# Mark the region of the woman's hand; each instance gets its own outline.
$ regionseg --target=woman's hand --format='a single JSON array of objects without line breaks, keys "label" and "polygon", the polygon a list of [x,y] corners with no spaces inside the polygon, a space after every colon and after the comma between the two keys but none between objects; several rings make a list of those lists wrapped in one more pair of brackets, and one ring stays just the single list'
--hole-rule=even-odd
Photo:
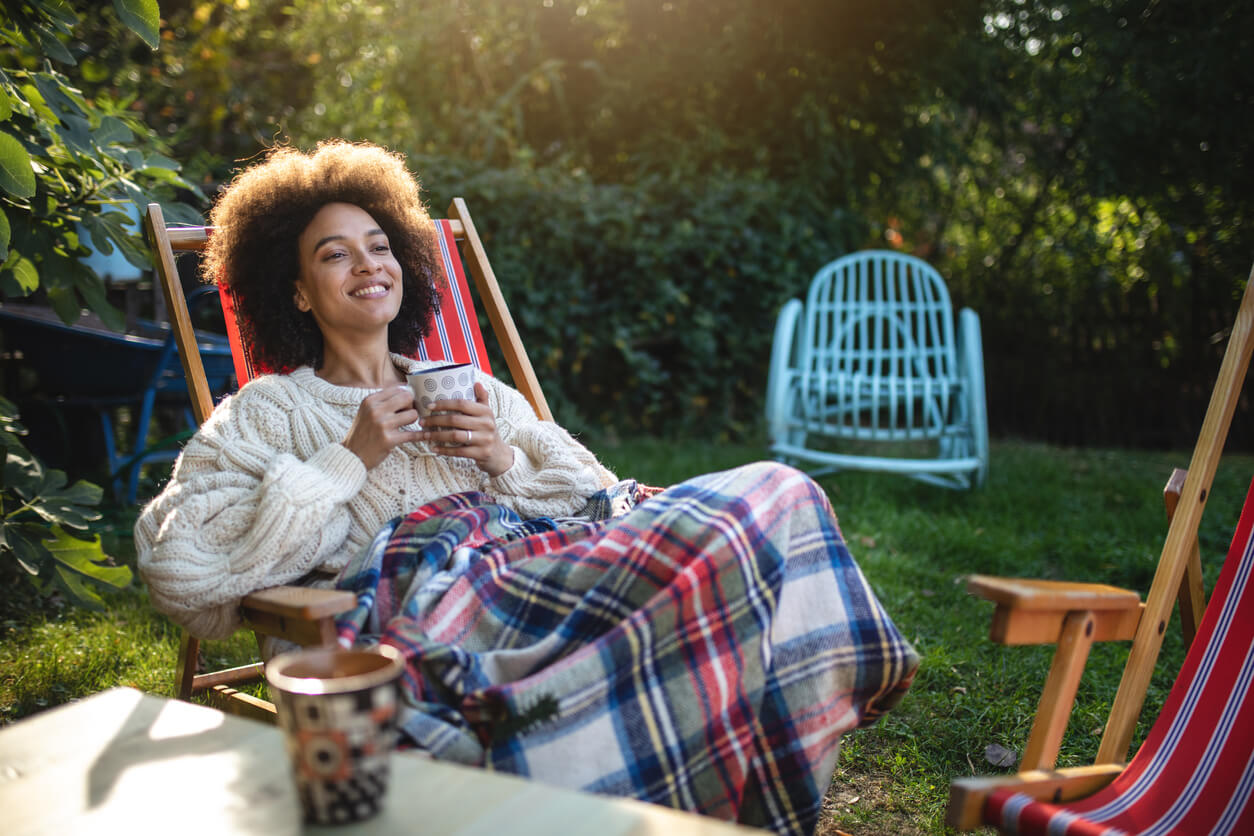
[{"label": "woman's hand", "polygon": [[402,443],[420,440],[423,434],[419,432],[402,430],[401,427],[414,423],[419,417],[414,404],[412,391],[406,384],[385,388],[368,396],[362,402],[346,437],[342,443],[348,449],[358,456],[369,470],[384,460],[393,448]]},{"label": "woman's hand", "polygon": [[508,470],[513,464],[514,450],[499,437],[494,415],[489,404],[488,392],[482,383],[474,383],[475,400],[446,400],[439,403],[440,410],[422,419],[423,432],[418,434],[420,440],[428,442],[446,455],[470,458],[490,477],[496,477]]}]

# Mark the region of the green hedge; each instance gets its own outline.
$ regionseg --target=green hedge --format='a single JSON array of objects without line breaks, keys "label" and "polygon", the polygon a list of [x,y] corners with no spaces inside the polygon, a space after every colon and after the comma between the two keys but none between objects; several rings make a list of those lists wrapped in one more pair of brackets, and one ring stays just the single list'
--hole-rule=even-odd
[{"label": "green hedge", "polygon": [[447,159],[410,157],[428,192],[433,212],[441,214],[453,196],[464,196],[538,375],[559,420],[576,431],[585,425],[607,433],[643,432],[664,436],[693,435],[710,440],[742,438],[760,429],[768,363],[776,315],[786,299],[803,294],[814,269],[865,239],[865,227],[856,216],[839,208],[796,204],[780,184],[762,177],[714,173],[681,179],[649,177],[628,185],[600,185],[581,175],[552,169],[473,169]]}]

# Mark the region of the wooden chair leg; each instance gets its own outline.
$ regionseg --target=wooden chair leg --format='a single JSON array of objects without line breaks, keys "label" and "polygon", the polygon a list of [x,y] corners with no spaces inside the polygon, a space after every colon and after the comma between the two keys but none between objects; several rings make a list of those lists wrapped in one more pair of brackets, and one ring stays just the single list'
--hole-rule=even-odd
[{"label": "wooden chair leg", "polygon": [[[1188,559],[1177,596],[1181,620],[1181,626],[1186,647],[1191,645],[1205,608],[1205,594],[1200,555],[1199,545],[1195,535],[1191,545]],[[1185,469],[1175,468],[1164,490],[1164,502],[1169,524],[1174,514],[1187,473]]]},{"label": "wooden chair leg", "polygon": [[1066,616],[1049,674],[1043,690],[1031,733],[1019,766],[1020,771],[1053,769],[1074,702],[1080,679],[1093,642],[1096,624],[1095,615],[1090,611],[1075,611]]},{"label": "wooden chair leg", "polygon": [[204,692],[214,706],[226,713],[249,718],[270,724],[277,723],[277,714],[275,704],[239,691],[227,685],[216,685]]},{"label": "wooden chair leg", "polygon": [[174,686],[176,695],[183,700],[189,699],[193,692],[194,680],[198,670],[199,640],[194,637],[186,630],[182,630],[180,643],[179,658],[177,666]]}]

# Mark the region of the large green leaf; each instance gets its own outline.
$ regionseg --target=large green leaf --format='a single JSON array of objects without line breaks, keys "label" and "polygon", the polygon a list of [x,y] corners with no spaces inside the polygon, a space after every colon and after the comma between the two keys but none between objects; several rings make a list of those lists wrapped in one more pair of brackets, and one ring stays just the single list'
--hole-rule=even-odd
[{"label": "large green leaf", "polygon": [[104,283],[100,278],[93,275],[85,265],[77,264],[71,268],[75,286],[82,295],[89,308],[101,318],[106,327],[119,333],[126,329],[125,314],[109,302]]},{"label": "large green leaf", "polygon": [[154,180],[178,186],[183,185],[183,178],[174,170],[162,167],[143,168],[139,173]]},{"label": "large green leaf", "polygon": [[39,273],[32,261],[24,257],[19,257],[8,265],[8,269],[25,295],[33,292],[39,287]]},{"label": "large green leaf", "polygon": [[99,126],[93,133],[93,139],[101,146],[117,143],[122,144],[134,142],[134,135],[130,128],[121,120],[113,116],[106,116],[101,121]]},{"label": "large green leaf", "polygon": [[[42,477],[42,467],[38,460],[11,434],[4,438],[4,458],[2,474],[6,490],[11,490],[23,497],[30,497],[36,495],[38,485]],[[10,514],[14,509],[9,509]]]},{"label": "large green leaf", "polygon": [[31,166],[30,155],[18,140],[6,133],[0,132],[0,187],[14,197],[21,199],[32,197],[35,192],[35,176]]},{"label": "large green leaf", "polygon": [[56,469],[43,467],[35,460],[37,466],[32,471],[37,478],[32,482],[25,485],[14,485],[15,489],[22,498],[28,502],[37,501],[39,497],[46,493],[54,493],[65,487],[67,480],[64,472]]},{"label": "large green leaf", "polygon": [[100,612],[105,610],[104,601],[95,590],[85,583],[81,577],[60,563],[55,563],[55,574],[60,586],[75,603],[88,609]]},{"label": "large green leaf", "polygon": [[155,0],[114,0],[114,5],[120,19],[146,42],[150,48],[156,49],[159,45],[159,30],[160,20],[158,4]]},{"label": "large green leaf", "polygon": [[38,0],[37,6],[56,24],[61,28],[67,29],[78,23],[78,15],[65,0]]},{"label": "large green leaf", "polygon": [[70,148],[79,153],[89,155],[93,153],[94,149],[91,143],[92,136],[88,120],[82,116],[66,115],[62,117],[62,124],[57,124],[56,129],[63,142]]},{"label": "large green leaf", "polygon": [[0,208],[0,262],[7,260],[9,243],[11,238],[11,227],[6,213]]},{"label": "large green leaf", "polygon": [[59,39],[56,34],[41,27],[35,26],[34,32],[42,50],[46,56],[53,59],[69,65],[76,65],[76,60],[72,54]]},{"label": "large green leaf", "polygon": [[[123,255],[131,264],[145,269],[151,266],[149,255],[129,228],[122,224],[131,224],[131,219],[126,215],[120,212],[109,212],[100,216],[99,221],[102,228],[106,230],[113,244],[117,246]],[[95,234],[93,230],[93,241]]]},{"label": "large green leaf", "polygon": [[47,290],[47,295],[50,305],[64,323],[68,325],[77,321],[81,314],[81,308],[78,296],[71,287],[52,287]]},{"label": "large green leaf", "polygon": [[99,536],[94,535],[89,539],[83,539],[72,536],[57,526],[50,528],[51,539],[43,541],[45,546],[57,561],[77,573],[99,582],[120,588],[129,584],[132,578],[131,570],[125,566],[100,565],[110,557],[104,553]]},{"label": "large green leaf", "polygon": [[176,161],[162,154],[153,152],[146,155],[144,165],[144,169],[159,168],[177,171],[181,168],[180,164]]},{"label": "large green leaf", "polygon": [[85,117],[87,105],[80,92],[71,86],[63,74],[52,72],[33,73],[34,83],[45,105],[61,119],[73,116]]},{"label": "large green leaf", "polygon": [[12,113],[12,100],[8,93],[3,86],[0,86],[0,121],[7,120]]},{"label": "large green leaf", "polygon": [[163,213],[167,223],[174,223],[190,225],[203,225],[205,221],[203,215],[193,207],[187,204],[166,201],[162,201],[161,205]]},{"label": "large green leaf", "polygon": [[50,470],[45,473],[45,484],[40,486],[38,496],[32,502],[32,510],[46,521],[57,525],[80,529],[86,529],[89,523],[100,518],[101,514],[92,507],[99,503],[103,493],[101,488],[93,483],[79,481],[64,490],[49,478],[58,475],[63,485],[65,476],[61,471]]},{"label": "large green leaf", "polygon": [[109,238],[108,232],[102,222],[99,213],[88,213],[83,216],[81,223],[87,230],[91,240],[93,249],[104,255],[110,255],[113,251],[113,246]]},{"label": "large green leaf", "polygon": [[77,603],[93,609],[102,609],[104,603],[94,589],[84,581],[89,581],[121,589],[132,581],[132,573],[128,567],[101,565],[109,557],[103,552],[98,536],[86,541],[71,537],[54,525],[51,530],[52,538],[43,542],[55,561],[56,576]]},{"label": "large green leaf", "polygon": [[45,529],[28,524],[17,524],[6,522],[0,522],[4,526],[7,545],[23,570],[30,575],[37,575],[52,556],[43,544]]},{"label": "large green leaf", "polygon": [[[18,435],[25,435],[27,431],[19,420],[19,411],[16,404],[0,395],[0,433],[14,433]],[[1,441],[4,436],[0,436]]]},{"label": "large green leaf", "polygon": [[32,112],[37,121],[48,124],[55,124],[59,118],[50,108],[45,101],[44,97],[35,84],[26,83],[17,88],[25,102]]}]

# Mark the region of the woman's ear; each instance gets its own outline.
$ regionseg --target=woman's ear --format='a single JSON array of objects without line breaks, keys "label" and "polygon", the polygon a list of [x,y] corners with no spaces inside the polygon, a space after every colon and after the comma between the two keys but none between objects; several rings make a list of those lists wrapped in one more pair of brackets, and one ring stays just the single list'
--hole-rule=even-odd
[{"label": "woman's ear", "polygon": [[304,312],[309,312],[311,307],[299,285],[297,285],[294,290],[293,299],[294,303],[299,311]]}]

